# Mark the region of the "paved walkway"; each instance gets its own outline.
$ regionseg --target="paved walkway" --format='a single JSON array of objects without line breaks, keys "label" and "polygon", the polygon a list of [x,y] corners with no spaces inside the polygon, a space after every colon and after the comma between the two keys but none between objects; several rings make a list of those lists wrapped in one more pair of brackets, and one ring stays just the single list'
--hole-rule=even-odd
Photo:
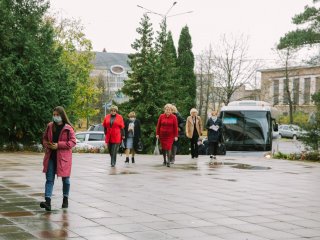
[{"label": "paved walkway", "polygon": [[196,161],[191,160],[189,156],[177,156],[177,163],[172,168],[162,167],[160,156],[144,155],[137,156],[135,165],[124,166],[124,156],[118,158],[117,168],[111,170],[108,155],[100,154],[74,154],[73,173],[71,179],[71,194],[68,210],[61,210],[62,196],[62,189],[61,177],[56,182],[53,199],[53,212],[46,212],[38,206],[43,197],[44,182],[45,178],[41,172],[42,158],[43,154],[25,153],[0,153],[0,239],[110,239],[114,240],[135,239],[156,240],[160,239],[243,240],[291,239],[292,240],[305,239],[320,240],[320,164],[292,161],[266,159],[262,156],[256,157],[244,154],[230,154],[219,158],[219,164],[209,165],[207,156],[202,156]]}]

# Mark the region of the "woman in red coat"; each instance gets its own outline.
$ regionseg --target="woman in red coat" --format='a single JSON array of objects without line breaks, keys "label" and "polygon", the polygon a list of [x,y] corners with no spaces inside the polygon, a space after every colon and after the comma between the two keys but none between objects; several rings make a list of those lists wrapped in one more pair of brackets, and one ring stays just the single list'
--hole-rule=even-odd
[{"label": "woman in red coat", "polygon": [[120,114],[116,113],[118,112],[118,107],[114,105],[112,105],[110,109],[110,114],[106,115],[106,116],[103,123],[105,135],[105,143],[107,144],[109,152],[111,159],[111,167],[115,167],[116,163],[116,159],[120,144],[121,144],[122,140],[124,137],[124,123],[123,118]]},{"label": "woman in red coat", "polygon": [[165,113],[160,115],[158,121],[156,131],[156,138],[159,139],[161,144],[163,155],[164,160],[163,165],[167,165],[167,167],[170,167],[171,151],[172,146],[173,142],[178,140],[178,124],[176,116],[172,113],[172,105],[170,104],[166,104],[164,108]]},{"label": "woman in red coat", "polygon": [[51,198],[53,190],[55,175],[62,177],[63,187],[63,201],[62,208],[68,208],[68,199],[70,187],[70,178],[72,162],[72,147],[76,145],[76,140],[74,131],[68,118],[63,107],[59,106],[54,109],[53,114],[53,122],[50,122],[47,126],[47,128],[43,136],[43,145],[45,148],[45,155],[43,161],[43,172],[46,173],[45,194],[45,202],[41,202],[40,205],[41,208],[45,208],[47,211],[51,211]]}]

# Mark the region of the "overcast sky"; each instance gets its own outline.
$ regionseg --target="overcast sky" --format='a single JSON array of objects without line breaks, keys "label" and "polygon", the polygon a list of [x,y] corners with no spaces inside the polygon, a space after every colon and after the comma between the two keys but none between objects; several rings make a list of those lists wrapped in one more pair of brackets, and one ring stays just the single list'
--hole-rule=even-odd
[{"label": "overcast sky", "polygon": [[[194,54],[199,54],[211,44],[214,46],[219,40],[222,34],[231,34],[237,36],[243,34],[249,37],[249,54],[251,58],[266,59],[275,59],[276,57],[271,49],[275,46],[280,37],[290,30],[296,29],[294,24],[293,26],[291,19],[294,15],[303,11],[304,6],[313,4],[311,0],[202,0],[178,0],[176,5],[173,7],[168,15],[178,14],[185,12],[192,11],[194,12],[173,17],[167,19],[168,27],[172,32],[176,47],[182,27],[188,25],[192,39]],[[50,0],[51,6],[51,11],[61,13],[63,17],[81,19],[85,29],[85,33],[92,42],[94,51],[102,51],[103,47],[109,52],[129,53],[133,52],[131,44],[137,36],[136,29],[145,10],[137,7],[139,5],[158,13],[165,14],[172,5],[174,1],[168,0],[92,0],[88,1],[70,0]],[[154,30],[158,30],[161,16],[150,14]]]}]

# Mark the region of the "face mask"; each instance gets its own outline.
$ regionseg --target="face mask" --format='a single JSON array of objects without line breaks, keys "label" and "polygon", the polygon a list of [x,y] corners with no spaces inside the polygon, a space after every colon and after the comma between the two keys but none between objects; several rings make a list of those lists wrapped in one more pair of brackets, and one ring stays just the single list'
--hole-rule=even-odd
[{"label": "face mask", "polygon": [[53,120],[55,123],[59,123],[63,121],[62,120],[61,116],[53,116]]},{"label": "face mask", "polygon": [[214,121],[217,120],[217,116],[212,116],[212,118]]},{"label": "face mask", "polygon": [[134,118],[130,118],[130,121],[134,121],[136,119]]}]

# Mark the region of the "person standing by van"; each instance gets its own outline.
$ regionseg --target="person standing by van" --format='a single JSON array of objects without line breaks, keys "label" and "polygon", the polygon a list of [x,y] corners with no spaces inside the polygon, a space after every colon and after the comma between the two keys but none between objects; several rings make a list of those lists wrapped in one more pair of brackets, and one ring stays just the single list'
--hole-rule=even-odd
[{"label": "person standing by van", "polygon": [[212,111],[211,113],[211,117],[207,120],[206,127],[208,131],[208,140],[209,146],[210,160],[214,159],[215,161],[217,153],[219,141],[221,137],[222,129],[222,121],[219,117],[218,119],[218,112],[216,111]]}]

